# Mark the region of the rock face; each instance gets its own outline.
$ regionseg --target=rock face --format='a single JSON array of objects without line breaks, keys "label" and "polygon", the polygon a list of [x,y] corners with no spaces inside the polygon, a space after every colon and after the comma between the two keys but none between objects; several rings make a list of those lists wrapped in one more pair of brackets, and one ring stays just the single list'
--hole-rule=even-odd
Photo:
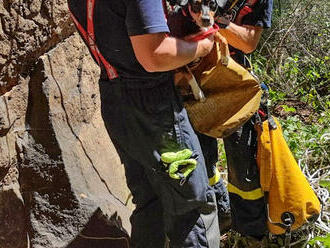
[{"label": "rock face", "polygon": [[101,117],[97,78],[99,74],[99,70],[88,53],[87,49],[76,32],[69,17],[65,0],[1,0],[0,5],[0,248],[48,248],[67,247],[71,248],[128,247],[128,234],[130,230],[129,217],[132,207],[127,205],[129,191],[126,186],[123,167],[107,133]]}]

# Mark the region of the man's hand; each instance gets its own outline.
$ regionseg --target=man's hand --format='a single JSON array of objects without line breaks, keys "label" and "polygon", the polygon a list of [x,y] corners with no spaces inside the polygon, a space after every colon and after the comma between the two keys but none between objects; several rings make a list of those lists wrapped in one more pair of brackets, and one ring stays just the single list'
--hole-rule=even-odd
[{"label": "man's hand", "polygon": [[[197,49],[201,51],[197,54],[196,54],[195,58],[203,57],[207,55],[212,49],[214,45],[214,34],[212,34],[210,35],[204,39],[200,40],[199,43],[200,49]],[[184,40],[189,42],[192,39],[196,36],[200,35],[200,33],[198,33],[194,35],[189,35],[185,37],[184,36]]]},{"label": "man's hand", "polygon": [[219,16],[215,17],[215,19],[216,25],[217,23],[219,27],[225,29],[223,28],[227,28],[230,23],[230,19],[225,16]]},{"label": "man's hand", "polygon": [[214,35],[210,35],[210,36],[200,41],[201,47],[202,47],[200,56],[197,56],[197,58],[199,57],[203,57],[210,53],[214,45]]}]

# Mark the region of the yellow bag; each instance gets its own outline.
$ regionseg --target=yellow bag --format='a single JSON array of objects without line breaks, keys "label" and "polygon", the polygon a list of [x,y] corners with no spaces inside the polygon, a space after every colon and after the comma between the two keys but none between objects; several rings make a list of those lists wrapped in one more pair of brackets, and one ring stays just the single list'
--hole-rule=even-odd
[{"label": "yellow bag", "polygon": [[[220,45],[217,42],[210,54],[203,58],[199,65],[191,70],[204,93],[206,97],[206,102],[197,101],[193,99],[185,100],[184,103],[188,113],[191,122],[194,128],[198,131],[209,136],[218,138],[227,136],[231,134],[254,114],[259,107],[261,95],[261,90],[257,79],[250,74],[246,69],[237,63],[230,57],[228,59],[228,64],[224,65],[221,61]],[[178,84],[183,85],[182,82]]]},{"label": "yellow bag", "polygon": [[282,234],[289,230],[294,230],[300,227],[304,224],[312,220],[316,220],[320,213],[320,203],[314,192],[295,160],[283,136],[279,122],[273,117],[276,125],[276,129],[271,128],[268,120],[263,122],[262,125],[257,125],[256,127],[258,134],[257,162],[260,172],[260,181],[261,187],[264,192],[268,206],[268,228],[271,233],[276,234]]}]

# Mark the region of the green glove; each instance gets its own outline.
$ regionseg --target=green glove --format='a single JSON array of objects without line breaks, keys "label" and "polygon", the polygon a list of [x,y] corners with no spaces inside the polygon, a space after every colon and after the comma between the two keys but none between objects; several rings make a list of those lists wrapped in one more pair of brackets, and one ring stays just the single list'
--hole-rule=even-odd
[{"label": "green glove", "polygon": [[169,164],[173,162],[190,158],[192,154],[192,151],[189,149],[183,149],[183,150],[176,152],[168,152],[161,154],[161,160],[165,163]]},{"label": "green glove", "polygon": [[170,164],[168,170],[169,176],[174,179],[183,179],[187,177],[196,167],[197,165],[197,161],[194,159],[184,159],[186,160],[182,160],[176,161]]},{"label": "green glove", "polygon": [[183,149],[183,150],[176,152],[168,152],[161,154],[161,159],[167,169],[167,173],[168,172],[170,177],[174,179],[184,179],[195,169],[197,165],[197,161],[194,159],[190,158],[193,152],[189,149]]}]

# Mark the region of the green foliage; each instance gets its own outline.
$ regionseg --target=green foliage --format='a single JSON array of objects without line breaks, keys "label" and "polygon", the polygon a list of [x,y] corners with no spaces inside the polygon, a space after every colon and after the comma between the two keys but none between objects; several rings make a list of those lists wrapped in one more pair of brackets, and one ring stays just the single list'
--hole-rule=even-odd
[{"label": "green foliage", "polygon": [[[293,153],[296,159],[298,160],[308,156],[308,165],[318,169],[320,166],[330,164],[330,158],[328,153],[330,150],[330,139],[326,139],[327,135],[330,135],[330,128],[321,124],[315,123],[308,125],[304,124],[297,116],[289,117],[285,120],[281,120],[282,127],[284,136],[288,144],[290,149]],[[302,167],[307,161],[302,160]]]},{"label": "green foliage", "polygon": [[218,143],[218,151],[219,153],[217,166],[223,168],[227,168],[227,160],[224,147],[224,143],[223,142],[219,140]]},{"label": "green foliage", "polygon": [[330,192],[330,179],[328,180],[322,180],[319,182],[320,186],[321,186],[328,189]]},{"label": "green foliage", "polygon": [[324,248],[330,248],[330,234],[326,235],[328,236],[322,237],[316,237],[309,242],[309,244],[313,245],[314,248],[314,246]]},{"label": "green foliage", "polygon": [[272,102],[269,104],[271,105],[276,103],[280,101],[282,101],[286,99],[286,94],[283,92],[277,91],[273,91],[271,88],[269,91],[269,97]]},{"label": "green foliage", "polygon": [[[278,0],[274,0],[274,7],[272,28],[265,31],[258,50],[252,56],[253,66],[254,70],[261,79],[272,88],[273,92],[277,92],[272,98],[275,102],[279,100],[275,97],[287,97],[299,99],[312,106],[314,110],[318,112],[327,111],[330,109],[330,60],[329,56],[330,52],[330,1],[320,0],[311,1],[305,0],[288,0],[284,1]],[[282,92],[282,96],[278,93]]]},{"label": "green foliage", "polygon": [[[271,109],[280,108],[282,112],[280,118],[283,128],[284,135],[293,153],[297,160],[302,159],[304,154],[308,152],[308,157],[313,166],[330,165],[329,153],[330,149],[329,140],[323,138],[326,133],[330,133],[330,40],[330,1],[320,0],[309,1],[305,0],[274,0],[274,6],[272,28],[264,31],[259,47],[252,55],[253,69],[262,81],[270,87],[269,98]],[[299,107],[285,103],[289,98],[301,103]],[[304,103],[307,107],[307,117],[303,118],[300,112]]]},{"label": "green foliage", "polygon": [[296,112],[296,109],[294,107],[290,107],[286,105],[280,105],[283,109],[284,111],[288,113],[291,112]]}]

